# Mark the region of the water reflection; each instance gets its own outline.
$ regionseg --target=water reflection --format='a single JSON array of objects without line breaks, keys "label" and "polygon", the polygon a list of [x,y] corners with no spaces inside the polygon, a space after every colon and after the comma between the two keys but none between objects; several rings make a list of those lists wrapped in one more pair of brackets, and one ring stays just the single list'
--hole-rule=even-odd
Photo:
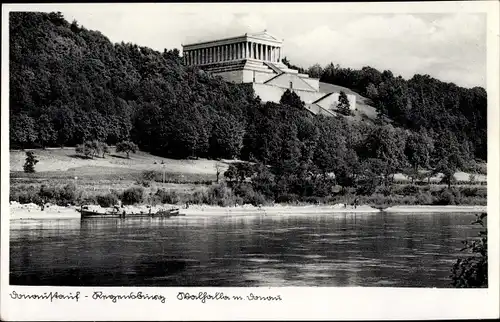
[{"label": "water reflection", "polygon": [[469,224],[474,218],[474,214],[334,214],[293,216],[265,215],[242,217],[201,217],[72,220],[20,220],[11,222],[11,284],[31,285],[176,286],[404,286],[449,287],[450,268],[459,253],[461,240],[478,232]]}]

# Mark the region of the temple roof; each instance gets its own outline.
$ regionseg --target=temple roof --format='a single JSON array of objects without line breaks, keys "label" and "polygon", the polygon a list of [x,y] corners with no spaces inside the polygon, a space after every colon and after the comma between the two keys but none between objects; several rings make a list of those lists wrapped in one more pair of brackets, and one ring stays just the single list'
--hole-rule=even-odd
[{"label": "temple roof", "polygon": [[270,33],[265,30],[264,31],[253,33],[244,34],[251,37],[266,39],[267,40],[278,41],[280,42],[284,40],[282,39],[281,39]]},{"label": "temple roof", "polygon": [[232,39],[248,38],[246,37],[260,39],[265,41],[276,42],[280,43],[284,41],[283,40],[270,33],[265,30],[264,31],[252,33],[246,33],[242,35],[235,36],[224,38],[215,39],[196,42],[192,42],[187,44],[182,44],[183,47],[189,46],[193,46],[206,44],[220,42],[234,40]]}]

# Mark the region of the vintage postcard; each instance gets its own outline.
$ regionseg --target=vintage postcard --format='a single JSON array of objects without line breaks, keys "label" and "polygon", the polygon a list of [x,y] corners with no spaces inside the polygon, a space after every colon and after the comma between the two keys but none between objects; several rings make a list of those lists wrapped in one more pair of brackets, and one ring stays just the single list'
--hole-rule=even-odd
[{"label": "vintage postcard", "polygon": [[374,3],[283,3],[44,4],[2,5],[2,60],[1,319],[6,321],[45,320],[343,320],[499,318],[499,125],[499,3],[495,1],[464,2]]}]

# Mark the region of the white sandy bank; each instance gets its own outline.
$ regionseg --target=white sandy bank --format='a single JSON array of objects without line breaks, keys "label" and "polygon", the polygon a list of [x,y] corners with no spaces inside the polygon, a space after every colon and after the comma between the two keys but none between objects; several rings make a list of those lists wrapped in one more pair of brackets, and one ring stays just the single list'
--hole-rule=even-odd
[{"label": "white sandy bank", "polygon": [[286,215],[297,214],[313,214],[336,213],[368,213],[379,212],[378,209],[367,206],[359,206],[355,208],[351,206],[344,207],[344,204],[330,205],[310,205],[298,206],[280,205],[279,204],[272,206],[266,206],[258,207],[250,205],[246,205],[233,207],[224,207],[201,205],[193,205],[186,209],[180,209],[180,213],[187,215],[208,215],[212,216],[217,215],[244,215],[267,214],[271,214],[275,215],[280,214]]},{"label": "white sandy bank", "polygon": [[[234,216],[257,215],[300,215],[338,213],[377,213],[381,210],[365,205],[356,207],[350,206],[344,207],[344,204],[328,205],[307,205],[301,206],[279,205],[258,207],[250,205],[246,205],[233,207],[225,207],[202,205],[192,205],[188,208],[165,204],[152,207],[152,212],[162,209],[180,208],[180,213],[187,216],[225,216],[229,215]],[[53,205],[46,206],[43,212],[37,204],[20,204],[16,202],[11,202],[10,207],[10,220],[31,219],[80,219],[80,213],[76,211],[77,207],[64,207]],[[396,213],[429,213],[452,212],[486,212],[486,206],[394,206],[384,210],[387,212]],[[142,211],[146,213],[150,211],[146,206],[126,206],[122,209],[129,213]],[[103,210],[100,206],[88,206],[92,210]]]},{"label": "white sandy bank", "polygon": [[448,212],[477,212],[479,213],[487,211],[487,206],[475,206],[457,205],[435,206],[408,206],[395,206],[385,209],[385,212],[398,212],[417,213]]}]

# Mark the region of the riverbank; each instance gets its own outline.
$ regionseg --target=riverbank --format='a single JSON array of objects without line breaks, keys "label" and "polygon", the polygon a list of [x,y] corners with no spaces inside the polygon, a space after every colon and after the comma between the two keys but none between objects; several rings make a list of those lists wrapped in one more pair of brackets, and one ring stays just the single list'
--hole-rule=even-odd
[{"label": "riverbank", "polygon": [[[295,206],[278,204],[273,206],[266,206],[258,207],[250,205],[245,205],[233,207],[224,207],[204,205],[191,205],[189,208],[181,207],[180,213],[187,216],[228,216],[263,215],[298,215],[352,213],[377,213],[382,210],[365,205],[362,205],[355,208],[352,206],[345,207],[344,204],[328,205],[313,205]],[[47,205],[42,212],[40,205],[32,204],[20,204],[13,201],[10,205],[10,220],[39,219],[80,219],[80,214],[75,206],[65,207],[54,205]],[[468,213],[475,212],[477,213],[486,212],[486,206],[394,206],[383,210],[386,212],[397,213],[437,213],[448,212]],[[128,213],[149,212],[149,208],[144,205],[140,206],[126,206],[122,209]],[[162,209],[180,208],[176,205],[162,204],[162,205],[150,207],[152,212]],[[105,210],[99,206],[88,206],[93,210]]]}]

